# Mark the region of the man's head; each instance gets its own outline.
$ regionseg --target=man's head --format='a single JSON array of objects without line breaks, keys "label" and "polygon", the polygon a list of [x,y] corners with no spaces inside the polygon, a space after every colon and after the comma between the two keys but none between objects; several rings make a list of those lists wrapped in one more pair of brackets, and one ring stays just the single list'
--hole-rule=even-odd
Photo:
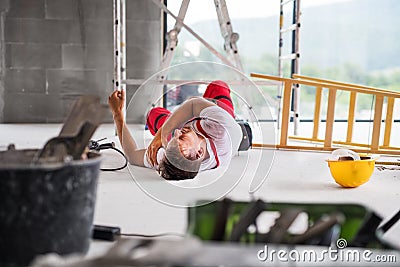
[{"label": "man's head", "polygon": [[166,148],[165,155],[159,166],[159,172],[162,177],[168,180],[182,180],[194,178],[198,173],[202,160],[205,158],[207,149],[204,137],[198,134],[190,127],[183,127],[183,128],[175,130],[172,138]]}]

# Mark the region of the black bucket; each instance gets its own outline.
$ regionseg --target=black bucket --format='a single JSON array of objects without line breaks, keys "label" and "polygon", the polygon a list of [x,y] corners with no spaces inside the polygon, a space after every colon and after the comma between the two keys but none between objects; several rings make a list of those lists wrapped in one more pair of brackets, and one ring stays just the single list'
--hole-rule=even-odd
[{"label": "black bucket", "polygon": [[44,164],[36,165],[30,164],[39,150],[8,150],[0,153],[0,266],[27,266],[38,255],[53,252],[63,255],[74,253],[86,253],[89,247],[92,228],[96,196],[96,191],[100,165],[100,160],[99,154],[89,153],[87,159],[54,164]]}]

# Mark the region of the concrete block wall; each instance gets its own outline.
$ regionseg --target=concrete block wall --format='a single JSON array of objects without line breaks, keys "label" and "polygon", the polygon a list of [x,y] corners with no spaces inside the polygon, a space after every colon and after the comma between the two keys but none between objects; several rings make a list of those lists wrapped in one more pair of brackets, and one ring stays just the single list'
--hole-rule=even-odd
[{"label": "concrete block wall", "polygon": [[4,31],[4,21],[5,15],[4,15],[9,9],[9,0],[0,0],[0,122],[4,121],[4,104],[5,106],[4,96],[5,90],[4,85],[4,81],[6,69],[5,64],[5,52]]},{"label": "concrete block wall", "polygon": [[[92,94],[99,95],[105,104],[113,88],[113,0],[0,0],[0,8],[2,25],[1,32],[2,36],[0,48],[2,52],[0,72],[0,122],[36,123],[51,122],[63,122],[77,96],[83,94]],[[161,11],[151,1],[141,0],[126,0],[127,6],[127,78],[145,79],[157,71],[161,57]],[[132,95],[137,87],[130,86],[128,95]],[[111,122],[111,115],[106,119]],[[142,119],[141,115],[136,119]]]}]

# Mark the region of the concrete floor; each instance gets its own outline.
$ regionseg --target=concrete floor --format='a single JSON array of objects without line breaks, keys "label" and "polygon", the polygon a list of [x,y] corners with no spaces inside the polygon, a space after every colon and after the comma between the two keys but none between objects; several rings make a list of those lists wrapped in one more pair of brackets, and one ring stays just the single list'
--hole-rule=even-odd
[{"label": "concrete floor", "polygon": [[[276,150],[266,150],[261,153],[258,149],[253,149],[234,158],[227,174],[235,180],[226,182],[230,187],[224,191],[210,190],[211,186],[215,181],[216,173],[211,172],[207,175],[190,182],[179,182],[169,183],[161,180],[155,172],[149,169],[132,166],[123,170],[114,172],[101,172],[99,181],[95,217],[95,224],[101,224],[119,226],[124,233],[152,234],[167,233],[185,233],[187,225],[187,210],[185,206],[199,199],[215,199],[225,195],[236,200],[250,200],[249,188],[254,188],[266,177],[265,181],[252,196],[273,202],[304,203],[354,203],[361,204],[375,211],[384,218],[388,219],[398,211],[400,202],[400,172],[396,170],[388,170],[380,171],[376,168],[369,182],[357,188],[351,189],[346,189],[339,186],[332,180],[326,161],[330,154],[319,152],[308,152]],[[0,150],[5,149],[9,143],[15,143],[17,149],[30,148],[40,148],[48,139],[57,135],[62,125],[57,124],[0,124]],[[114,128],[112,124],[101,125],[92,139],[108,138],[104,142],[114,141],[119,146],[117,139],[114,135]],[[123,159],[117,154],[112,151],[104,151],[102,167],[116,167],[123,163]],[[131,129],[141,145],[148,143],[150,137],[141,125],[130,125]],[[398,246],[400,234],[400,222],[384,235],[384,239]],[[388,158],[382,157],[381,160],[397,161],[395,157]],[[92,251],[100,244],[95,242],[92,247]],[[253,171],[258,167],[261,171]],[[204,182],[198,181],[203,177]],[[224,184],[216,186],[221,188]]]}]

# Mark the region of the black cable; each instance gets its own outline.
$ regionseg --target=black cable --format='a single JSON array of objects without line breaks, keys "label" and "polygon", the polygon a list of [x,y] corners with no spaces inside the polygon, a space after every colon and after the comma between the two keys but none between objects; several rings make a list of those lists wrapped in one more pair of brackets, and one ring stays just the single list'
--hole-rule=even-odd
[{"label": "black cable", "polygon": [[187,236],[186,234],[177,233],[169,232],[150,235],[134,233],[121,233],[121,228],[117,226],[110,226],[94,224],[93,227],[92,234],[92,238],[94,239],[110,241],[114,241],[119,237],[129,237],[150,238],[154,238],[166,236],[172,236],[181,237],[183,238]]},{"label": "black cable", "polygon": [[88,146],[89,149],[92,150],[99,152],[102,150],[109,149],[115,150],[116,151],[124,157],[125,161],[124,165],[120,167],[114,168],[100,168],[101,171],[116,171],[124,169],[128,164],[128,160],[124,153],[119,149],[115,147],[115,143],[114,142],[102,144],[99,144],[99,141],[105,140],[107,138],[103,138],[97,141],[91,140],[90,139]]},{"label": "black cable", "polygon": [[175,233],[164,233],[149,235],[133,233],[120,233],[119,236],[132,237],[152,238],[168,236],[173,236],[182,237],[182,238],[186,236],[185,234]]},{"label": "black cable", "polygon": [[125,161],[124,165],[120,167],[114,168],[100,168],[101,171],[116,171],[124,169],[128,164],[128,160],[123,152],[117,148],[113,147],[108,148],[116,151],[124,157]]}]

